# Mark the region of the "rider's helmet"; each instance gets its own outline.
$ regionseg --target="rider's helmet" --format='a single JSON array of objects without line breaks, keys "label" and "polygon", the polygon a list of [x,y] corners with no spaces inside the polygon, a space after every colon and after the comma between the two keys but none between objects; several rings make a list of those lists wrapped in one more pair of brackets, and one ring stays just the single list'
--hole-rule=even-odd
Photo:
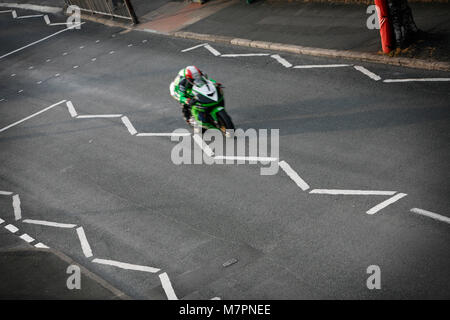
[{"label": "rider's helmet", "polygon": [[192,83],[196,83],[201,82],[202,78],[202,73],[197,67],[193,66],[187,66],[185,70],[185,75],[186,79]]}]

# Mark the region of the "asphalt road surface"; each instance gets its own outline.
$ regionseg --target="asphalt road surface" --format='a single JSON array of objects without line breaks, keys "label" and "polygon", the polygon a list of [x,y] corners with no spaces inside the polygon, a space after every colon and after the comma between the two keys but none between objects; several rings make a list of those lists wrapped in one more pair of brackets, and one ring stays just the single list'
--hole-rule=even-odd
[{"label": "asphalt road surface", "polygon": [[[134,299],[146,299],[373,299],[450,298],[450,185],[449,181],[450,157],[450,81],[385,82],[386,79],[413,79],[448,78],[450,74],[359,62],[283,54],[273,58],[274,52],[215,44],[181,52],[203,43],[143,32],[127,31],[87,22],[78,30],[67,30],[18,51],[12,52],[66,28],[62,26],[48,26],[41,18],[15,19],[8,12],[0,15],[0,228],[8,227],[1,237],[17,237],[24,233],[32,237],[31,245],[41,244],[63,252]],[[174,165],[170,158],[175,143],[168,137],[139,136],[139,133],[167,133],[186,127],[177,104],[170,96],[168,88],[179,69],[194,64],[225,85],[226,108],[238,128],[279,129],[279,157],[299,176],[289,175],[281,167],[276,175],[260,175],[261,164]],[[376,264],[381,270],[381,289],[367,289],[368,267]],[[350,66],[319,68],[294,68],[295,66],[346,64]],[[265,53],[265,56],[224,56],[220,55]],[[64,22],[62,17],[50,16],[52,22]],[[18,10],[18,15],[37,14]],[[111,115],[107,118],[79,116]]]}]

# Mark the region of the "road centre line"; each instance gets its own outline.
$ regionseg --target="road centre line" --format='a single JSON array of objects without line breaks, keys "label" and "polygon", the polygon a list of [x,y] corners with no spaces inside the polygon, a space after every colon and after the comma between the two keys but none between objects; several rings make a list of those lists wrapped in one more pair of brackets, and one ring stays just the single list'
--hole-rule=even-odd
[{"label": "road centre line", "polygon": [[1,59],[15,53],[34,45],[46,40],[59,34],[68,30],[70,30],[79,26],[85,23],[86,22],[82,22],[82,23],[70,26],[54,33],[39,40],[33,42],[29,44],[17,49],[10,52],[1,56],[0,55],[0,59]]},{"label": "road centre line", "polygon": [[22,221],[25,223],[40,225],[48,226],[52,227],[65,228],[74,228],[77,226],[74,224],[70,224],[53,222],[40,220],[39,220],[26,219]]},{"label": "road centre line", "polygon": [[367,76],[372,79],[376,81],[382,80],[381,79],[381,77],[372,72],[365,68],[361,66],[354,66],[354,68]]},{"label": "road centre line", "polygon": [[413,208],[409,211],[423,216],[425,216],[436,220],[450,224],[450,218],[436,213],[421,209],[417,208]]},{"label": "road centre line", "polygon": [[1,129],[0,128],[0,132],[2,132],[21,123],[34,117],[57,106],[62,103],[66,102],[66,100],[62,100],[58,102],[37,112],[31,115],[5,127]]},{"label": "road centre line", "polygon": [[127,116],[122,116],[121,119],[124,124],[127,128],[129,132],[131,135],[135,135],[137,132],[137,131],[132,124]]},{"label": "road centre line", "polygon": [[395,203],[396,202],[407,195],[408,194],[400,193],[384,201],[372,208],[366,212],[367,214],[372,215],[383,209],[391,204]]},{"label": "road centre line", "polygon": [[165,273],[160,274],[159,276],[164,290],[169,301],[170,300],[178,300],[178,299],[175,293],[167,273],[163,272]]},{"label": "road centre line", "polygon": [[297,185],[300,188],[304,191],[308,190],[311,187],[296,173],[298,172],[294,171],[288,163],[284,161],[280,161],[279,164],[279,165],[283,170]]},{"label": "road centre line", "polygon": [[152,267],[145,266],[126,263],[112,260],[101,259],[95,258],[92,262],[105,265],[114,266],[122,269],[147,272],[154,273],[156,273],[160,271],[160,269]]},{"label": "road centre line", "polygon": [[397,192],[395,191],[385,191],[363,190],[352,190],[332,189],[314,189],[309,192],[312,194],[317,194],[338,195],[393,195]]},{"label": "road centre line", "polygon": [[93,255],[92,251],[85,234],[83,227],[78,227],[76,230],[79,238],[83,253],[88,258],[93,256]]}]

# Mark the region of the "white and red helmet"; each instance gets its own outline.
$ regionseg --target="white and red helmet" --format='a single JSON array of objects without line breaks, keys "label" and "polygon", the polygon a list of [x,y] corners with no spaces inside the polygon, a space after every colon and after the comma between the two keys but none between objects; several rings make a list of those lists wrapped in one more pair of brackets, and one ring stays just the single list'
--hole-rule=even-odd
[{"label": "white and red helmet", "polygon": [[200,81],[202,77],[202,72],[195,66],[187,66],[185,70],[185,77],[188,81],[195,82]]}]

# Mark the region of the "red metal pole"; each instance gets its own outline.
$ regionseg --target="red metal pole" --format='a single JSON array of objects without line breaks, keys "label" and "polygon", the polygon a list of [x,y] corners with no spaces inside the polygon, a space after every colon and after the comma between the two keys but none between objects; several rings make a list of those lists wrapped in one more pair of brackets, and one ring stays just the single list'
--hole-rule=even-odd
[{"label": "red metal pole", "polygon": [[377,6],[377,10],[380,28],[380,34],[382,46],[383,53],[388,53],[394,49],[393,32],[391,22],[389,18],[389,13],[388,4],[387,0],[375,0],[375,5]]}]

